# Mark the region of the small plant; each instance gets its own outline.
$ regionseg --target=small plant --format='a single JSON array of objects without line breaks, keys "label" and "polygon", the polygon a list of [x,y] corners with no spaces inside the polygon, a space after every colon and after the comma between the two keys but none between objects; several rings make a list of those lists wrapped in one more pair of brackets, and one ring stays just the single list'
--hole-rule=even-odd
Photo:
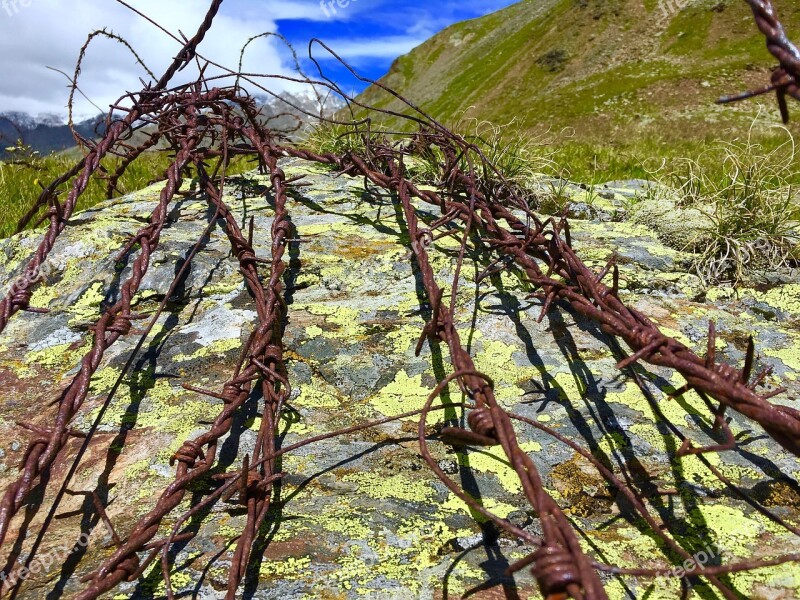
[{"label": "small plant", "polygon": [[[800,202],[795,187],[800,175],[796,169],[796,157],[794,141],[787,130],[788,142],[768,151],[749,137],[746,141],[718,144],[708,156],[684,160],[680,166],[664,176],[662,180],[676,190],[678,207],[695,209],[707,216],[708,224],[704,232],[707,243],[697,249],[696,270],[706,283],[725,282],[739,285],[750,279],[756,273],[796,266],[800,260]],[[705,165],[710,162],[718,163],[711,170]]]},{"label": "small plant", "polygon": [[37,170],[42,170],[40,152],[35,150],[29,145],[25,144],[22,139],[17,139],[15,145],[4,148],[7,158],[4,162],[9,165],[22,166]]},{"label": "small plant", "polygon": [[547,181],[545,191],[539,195],[539,197],[537,209],[542,213],[549,215],[563,215],[567,213],[572,197],[569,189],[570,183],[566,178],[558,177]]},{"label": "small plant", "polygon": [[[505,125],[497,125],[487,121],[462,117],[450,128],[474,146],[475,151],[459,157],[459,168],[466,173],[472,168],[479,169],[488,164],[492,164],[497,171],[477,173],[478,177],[484,181],[504,180],[502,185],[511,188],[521,196],[531,197],[539,194],[540,190],[534,185],[546,172],[554,170],[548,143],[541,136],[535,137],[522,133],[524,127],[513,120]],[[421,183],[437,185],[442,180],[445,158],[440,149],[434,146],[412,148],[415,159],[410,166],[409,171],[413,179]]]},{"label": "small plant", "polygon": [[368,141],[377,141],[383,134],[381,129],[375,130],[371,129],[368,123],[342,123],[325,120],[307,129],[304,143],[308,148],[321,154],[330,153],[341,155],[351,152],[356,153],[361,153],[365,151],[368,145]]}]

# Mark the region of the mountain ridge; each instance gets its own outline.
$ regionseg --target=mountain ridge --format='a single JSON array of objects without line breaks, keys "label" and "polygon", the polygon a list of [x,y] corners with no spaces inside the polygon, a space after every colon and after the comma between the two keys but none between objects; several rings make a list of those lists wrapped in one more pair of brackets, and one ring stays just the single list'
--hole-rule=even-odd
[{"label": "mountain ridge", "polygon": [[[741,132],[748,128],[758,110],[752,102],[720,107],[713,102],[722,95],[762,86],[767,81],[774,63],[745,3],[738,0],[676,2],[625,0],[525,0],[489,15],[452,25],[397,60],[380,82],[403,95],[434,117],[450,125],[463,116],[489,120],[495,123],[523,122],[522,128],[529,131],[573,127],[578,137],[607,139],[620,135],[661,135],[668,139],[703,136],[726,129]],[[384,109],[399,110],[403,104],[371,85],[360,97],[361,102]],[[777,9],[790,34],[800,31],[800,7],[782,4]],[[770,102],[770,119],[777,115]]]},{"label": "mountain ridge", "polygon": [[[8,157],[7,147],[13,147],[19,138],[23,143],[42,154],[67,150],[75,147],[75,141],[65,119],[61,116],[55,114],[31,115],[18,111],[0,112],[0,160]],[[302,127],[313,120],[309,115],[323,114],[328,117],[345,105],[338,97],[322,93],[319,97],[316,92],[309,88],[298,92],[285,92],[277,96],[257,95],[253,96],[266,121],[275,129],[281,131]],[[107,115],[101,115],[75,123],[75,130],[84,137],[91,139],[102,134],[102,125]]]}]

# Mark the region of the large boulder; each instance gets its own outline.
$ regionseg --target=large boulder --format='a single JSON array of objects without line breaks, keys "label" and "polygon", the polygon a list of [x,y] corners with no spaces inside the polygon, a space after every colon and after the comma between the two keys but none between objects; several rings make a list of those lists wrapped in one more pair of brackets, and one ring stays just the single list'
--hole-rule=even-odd
[{"label": "large boulder", "polygon": [[[616,367],[618,347],[593,325],[559,304],[538,325],[539,301],[525,299],[530,289],[510,272],[474,286],[484,256],[470,256],[463,271],[457,325],[480,370],[493,378],[503,407],[552,427],[583,446],[640,491],[654,515],[691,554],[708,548],[712,564],[795,551],[797,539],[756,509],[761,505],[796,525],[800,519],[800,462],[739,414],[728,412],[738,449],[701,458],[674,456],[679,444],[668,428],[675,426],[698,444],[711,444],[708,409],[693,392],[669,401],[667,394],[684,383],[674,372],[637,365],[646,393]],[[524,597],[540,597],[527,569],[511,580],[502,572],[532,550],[494,531],[441,484],[419,456],[415,418],[309,445],[280,459],[286,473],[247,581],[247,598],[454,598],[483,583],[488,590],[472,597],[500,597],[496,583]],[[428,309],[396,204],[354,178],[332,176],[323,169],[289,161],[287,174],[307,176],[288,201],[295,237],[288,251],[286,350],[294,393],[280,430],[280,445],[420,407],[435,384],[449,373],[447,348],[426,342],[420,357],[413,354]],[[119,386],[115,385],[138,340],[128,335],[108,350],[74,426],[87,431],[115,388],[96,435],[68,488],[75,492],[96,490],[121,537],[150,509],[175,472],[168,460],[184,441],[200,434],[221,409],[222,402],[181,388],[182,383],[218,390],[230,375],[257,316],[223,231],[216,227]],[[32,433],[15,423],[50,424],[56,399],[93,339],[87,327],[116,295],[131,266],[115,270],[114,255],[154,209],[159,185],[77,214],[56,244],[31,305],[50,308],[50,314],[18,313],[0,337],[0,489],[13,481]],[[614,254],[621,266],[622,298],[701,354],[710,318],[717,322],[717,350],[722,359],[740,365],[751,333],[758,349],[757,366],[774,368],[768,384],[790,390],[774,402],[790,403],[800,395],[800,285],[789,284],[766,291],[706,290],[690,271],[692,257],[661,243],[655,230],[643,224],[573,221],[573,240],[579,254],[598,269]],[[624,567],[672,567],[680,563],[584,458],[544,433],[518,423],[520,441],[542,473],[547,488],[580,531],[584,548],[601,562]],[[111,553],[111,537],[86,497],[65,495],[39,551],[43,556],[90,533],[88,545],[30,577],[18,598],[67,597],[83,587],[79,580]],[[236,504],[221,502],[188,522],[196,538],[174,546],[172,584],[184,597],[223,598],[232,547],[247,517]],[[433,440],[430,446],[441,467],[488,509],[535,533],[540,526],[498,449],[463,451]],[[188,195],[173,206],[163,239],[135,301],[136,313],[153,312],[212,213],[200,195]],[[230,184],[226,198],[243,224],[254,215],[256,251],[269,257],[272,199],[259,194],[265,179],[254,176]],[[74,439],[51,472],[47,491],[15,520],[9,538],[24,559],[79,445]],[[730,585],[748,598],[790,598],[800,591],[800,568],[787,564],[726,577]],[[237,468],[253,446],[260,421],[259,398],[251,399],[222,445],[218,473]],[[679,579],[606,578],[611,598],[681,598]],[[7,289],[35,248],[40,233],[28,232],[0,242],[0,288]],[[137,581],[123,584],[108,598],[144,598],[164,596],[159,566]],[[440,283],[449,290],[457,243],[445,237],[430,249]],[[185,510],[217,484],[209,480],[190,491],[180,509]],[[459,408],[431,415],[430,424],[462,416]],[[694,580],[693,598],[716,598],[709,588]],[[704,461],[720,470],[736,487],[721,483]],[[177,512],[164,521],[163,534],[174,524]],[[460,401],[458,389],[450,386],[449,400]],[[435,208],[419,206],[424,215],[436,216]]]}]

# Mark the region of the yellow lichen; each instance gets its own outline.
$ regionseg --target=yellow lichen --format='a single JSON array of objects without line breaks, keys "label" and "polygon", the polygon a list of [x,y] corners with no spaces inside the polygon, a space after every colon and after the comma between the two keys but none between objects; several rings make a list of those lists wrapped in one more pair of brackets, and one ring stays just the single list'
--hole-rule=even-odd
[{"label": "yellow lichen", "polygon": [[337,388],[318,377],[314,377],[311,382],[300,386],[300,394],[293,404],[297,405],[297,407],[316,408],[336,408],[341,405],[340,394]]},{"label": "yellow lichen", "polygon": [[286,557],[279,560],[264,560],[259,569],[260,575],[264,577],[280,578],[288,580],[293,580],[301,578],[308,575],[308,569],[311,564],[311,557],[305,556],[303,557]]},{"label": "yellow lichen", "polygon": [[[422,385],[422,374],[410,378],[405,371],[401,370],[396,375],[394,380],[385,386],[374,396],[370,400],[370,404],[383,415],[391,416],[422,408],[431,391]],[[410,420],[416,420],[418,417],[409,417]]]},{"label": "yellow lichen", "polygon": [[241,347],[241,340],[238,338],[230,338],[232,339],[217,340],[207,345],[201,347],[192,354],[180,354],[171,359],[175,362],[186,362],[200,358],[214,356],[221,357],[225,356],[228,352]]},{"label": "yellow lichen", "polygon": [[343,476],[342,481],[351,481],[357,484],[360,493],[373,498],[382,499],[390,498],[409,501],[422,501],[429,500],[433,494],[433,490],[427,481],[416,480],[402,474],[384,476],[377,473],[354,473]]}]

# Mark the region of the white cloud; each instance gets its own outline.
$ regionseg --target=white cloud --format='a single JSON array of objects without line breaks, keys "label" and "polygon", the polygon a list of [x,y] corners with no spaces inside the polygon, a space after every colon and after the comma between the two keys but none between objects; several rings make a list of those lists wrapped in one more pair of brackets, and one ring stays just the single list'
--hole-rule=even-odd
[{"label": "white cloud", "polygon": [[[356,63],[363,62],[364,59],[391,59],[406,53],[425,41],[426,37],[408,36],[390,36],[385,38],[367,39],[352,39],[326,40],[326,44],[346,61]],[[316,45],[314,49],[314,57],[320,60],[335,60],[323,47]]]},{"label": "white cloud", "polygon": [[[161,75],[180,47],[175,41],[113,0],[0,0],[0,112],[19,111],[35,114],[46,112],[64,114],[67,97],[67,79],[46,67],[51,66],[72,74],[79,49],[90,31],[107,27],[130,42],[157,76]],[[225,0],[206,41],[199,50],[207,57],[233,68],[237,67],[240,47],[250,36],[267,31],[278,31],[279,22],[284,19],[309,23],[308,31],[318,32],[339,55],[356,67],[382,65],[417,46],[439,29],[462,18],[476,16],[508,4],[511,0],[439,0],[435,3],[418,0],[350,0],[346,8],[336,3],[337,11],[323,11],[319,0]],[[128,52],[116,43],[98,39],[93,44],[83,65],[80,86],[103,110],[126,91],[137,91],[142,87],[139,78],[145,75]],[[133,6],[152,17],[172,32],[192,36],[206,12],[210,0],[128,0]],[[245,71],[291,75],[289,54],[275,38],[257,40],[249,47],[244,66]],[[79,97],[76,104],[76,117],[91,117],[98,111]],[[297,91],[299,85],[271,79],[269,87],[275,91]],[[332,57],[317,45],[314,55],[329,66]],[[192,77],[189,69],[175,77],[174,83],[189,81]],[[295,39],[302,59],[307,39]],[[306,64],[309,73],[316,69]],[[344,38],[347,31],[354,37]]]},{"label": "white cloud", "polygon": [[[128,40],[158,78],[181,47],[174,40],[119,4],[110,0],[87,0],[67,2],[60,0],[27,0],[28,6],[21,6],[26,0],[6,0],[7,5],[0,4],[0,111],[18,110],[34,114],[41,112],[64,113],[67,97],[66,78],[46,68],[52,66],[72,74],[79,50],[89,32],[105,27]],[[101,107],[105,108],[127,90],[136,91],[142,87],[138,77],[148,78],[124,47],[111,41],[98,39],[90,47],[79,82],[81,89]],[[271,10],[257,9],[243,0],[225,2],[200,50],[206,56],[234,69],[238,63],[239,49],[248,37],[266,31],[276,31]],[[181,31],[189,37],[194,34],[208,8],[208,0],[131,0],[131,4],[174,33]],[[251,44],[244,65],[245,69],[261,72],[286,73],[282,56],[274,37]],[[81,98],[76,104],[76,112],[83,117],[97,112]],[[286,12],[290,2],[275,2],[275,6]],[[311,3],[297,5],[297,9],[311,10]],[[190,79],[190,73],[183,73],[177,81]],[[286,85],[278,83],[275,87],[281,89]]]}]

